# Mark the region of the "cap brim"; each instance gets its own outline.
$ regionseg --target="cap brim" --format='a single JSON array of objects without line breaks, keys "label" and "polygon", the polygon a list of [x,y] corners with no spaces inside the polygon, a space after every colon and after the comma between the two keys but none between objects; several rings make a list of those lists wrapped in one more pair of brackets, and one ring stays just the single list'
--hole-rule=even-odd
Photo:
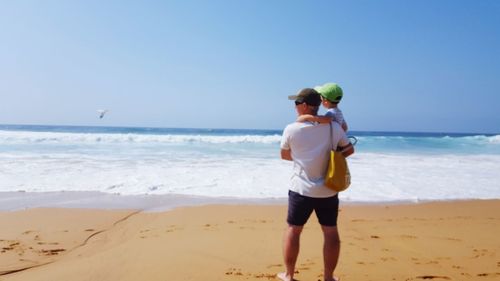
[{"label": "cap brim", "polygon": [[291,95],[287,97],[289,98],[287,99],[292,100],[296,100],[298,97],[298,95]]}]

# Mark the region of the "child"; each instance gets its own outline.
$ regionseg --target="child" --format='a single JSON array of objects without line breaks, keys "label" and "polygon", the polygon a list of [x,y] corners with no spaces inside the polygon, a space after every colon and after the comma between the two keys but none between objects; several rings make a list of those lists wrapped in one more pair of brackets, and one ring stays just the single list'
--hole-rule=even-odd
[{"label": "child", "polygon": [[333,83],[327,83],[322,86],[318,86],[314,88],[321,96],[323,105],[327,110],[325,116],[302,115],[296,120],[299,122],[303,122],[307,121],[311,122],[328,123],[334,121],[340,124],[344,131],[347,131],[348,127],[341,110],[338,108],[338,104],[341,100],[343,95],[343,91],[337,84]]}]

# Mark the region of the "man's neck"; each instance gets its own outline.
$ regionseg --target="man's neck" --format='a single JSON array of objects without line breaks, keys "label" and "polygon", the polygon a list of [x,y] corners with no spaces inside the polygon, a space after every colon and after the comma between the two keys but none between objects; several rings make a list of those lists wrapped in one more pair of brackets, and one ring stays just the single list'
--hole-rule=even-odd
[{"label": "man's neck", "polygon": [[318,116],[317,115],[317,113],[313,113],[308,111],[307,112],[303,112],[299,113],[299,116],[304,115]]}]

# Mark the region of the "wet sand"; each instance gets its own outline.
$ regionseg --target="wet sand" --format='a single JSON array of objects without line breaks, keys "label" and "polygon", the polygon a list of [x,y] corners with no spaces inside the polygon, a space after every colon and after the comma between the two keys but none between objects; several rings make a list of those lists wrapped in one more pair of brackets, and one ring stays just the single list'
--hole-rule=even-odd
[{"label": "wet sand", "polygon": [[[63,208],[32,209],[23,211],[0,212],[0,280],[189,280],[277,280],[274,275],[284,269],[281,252],[283,231],[285,227],[286,205],[209,205],[177,208],[169,211],[149,213],[135,210],[98,210]],[[341,205],[339,227],[342,243],[340,261],[335,274],[346,280],[500,280],[500,200],[474,200],[396,205]],[[296,275],[297,280],[322,280],[322,234],[316,219],[313,215],[303,231]]]}]

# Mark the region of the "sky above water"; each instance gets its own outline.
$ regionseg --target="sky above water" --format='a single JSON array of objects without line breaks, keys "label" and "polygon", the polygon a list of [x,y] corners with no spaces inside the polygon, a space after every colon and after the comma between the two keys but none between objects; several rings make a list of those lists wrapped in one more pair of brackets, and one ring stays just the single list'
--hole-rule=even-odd
[{"label": "sky above water", "polygon": [[[296,119],[294,104],[286,97],[305,87],[312,87],[328,82],[336,82],[344,89],[344,97],[340,105],[351,130],[500,133],[500,1],[430,1],[229,1],[20,1],[0,1],[0,124],[25,124],[215,128],[280,129]],[[101,120],[98,116],[98,109],[110,110]]]}]

